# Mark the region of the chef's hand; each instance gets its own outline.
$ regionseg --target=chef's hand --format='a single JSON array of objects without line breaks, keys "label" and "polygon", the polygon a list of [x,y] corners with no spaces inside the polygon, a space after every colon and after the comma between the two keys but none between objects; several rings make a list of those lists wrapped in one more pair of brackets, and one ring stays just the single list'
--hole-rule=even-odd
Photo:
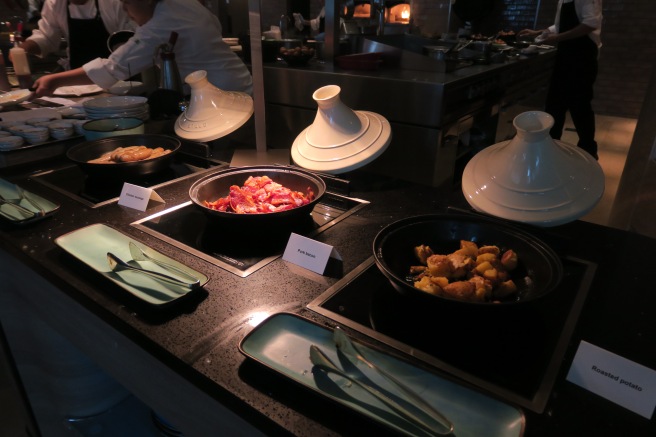
[{"label": "chef's hand", "polygon": [[46,75],[41,77],[36,80],[31,88],[30,88],[33,92],[29,100],[45,96],[51,96],[58,87],[55,82],[53,75]]},{"label": "chef's hand", "polygon": [[559,41],[558,34],[547,34],[536,40],[535,42],[542,45],[556,46],[557,45]]},{"label": "chef's hand", "polygon": [[542,32],[538,30],[528,29],[524,29],[520,31],[519,31],[517,35],[519,37],[527,37],[525,36],[533,37],[538,35]]}]

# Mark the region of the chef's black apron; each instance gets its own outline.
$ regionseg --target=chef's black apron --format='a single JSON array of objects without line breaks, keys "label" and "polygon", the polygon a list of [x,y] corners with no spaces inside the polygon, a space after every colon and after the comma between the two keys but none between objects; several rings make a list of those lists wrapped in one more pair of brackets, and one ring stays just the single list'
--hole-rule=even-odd
[{"label": "chef's black apron", "polygon": [[[553,138],[560,139],[562,134],[567,112],[569,110],[579,138],[578,146],[585,150],[593,156],[597,158],[597,145],[594,139],[595,133],[595,119],[591,104],[593,96],[593,87],[597,76],[598,66],[598,47],[587,34],[577,38],[561,42],[558,46],[553,75],[547,98],[545,110],[553,116],[555,121],[550,133]],[[561,5],[559,32],[565,32],[574,28],[580,24],[575,8],[574,1]]]},{"label": "chef's black apron", "polygon": [[68,41],[69,47],[69,61],[71,69],[77,68],[98,57],[105,58],[109,56],[110,52],[107,46],[107,40],[110,36],[101,18],[98,4],[98,0],[94,0],[97,12],[95,17],[90,19],[78,19],[70,17],[70,12],[67,6],[67,18],[69,33]]}]

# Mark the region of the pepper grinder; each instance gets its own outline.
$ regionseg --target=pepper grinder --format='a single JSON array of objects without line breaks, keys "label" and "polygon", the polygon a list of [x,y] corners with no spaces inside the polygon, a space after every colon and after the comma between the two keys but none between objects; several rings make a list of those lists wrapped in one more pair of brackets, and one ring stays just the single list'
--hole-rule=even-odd
[{"label": "pepper grinder", "polygon": [[169,42],[161,45],[158,49],[161,62],[160,68],[159,87],[149,97],[152,118],[167,118],[171,116],[177,116],[183,111],[184,97],[181,77],[176,63],[173,48],[176,42],[178,34],[175,32],[171,32]]},{"label": "pepper grinder", "polygon": [[171,90],[177,92],[181,96],[183,96],[182,80],[176,63],[173,48],[177,40],[178,34],[175,32],[171,32],[170,38],[168,44],[163,44],[160,48],[160,57],[162,61],[159,88]]}]

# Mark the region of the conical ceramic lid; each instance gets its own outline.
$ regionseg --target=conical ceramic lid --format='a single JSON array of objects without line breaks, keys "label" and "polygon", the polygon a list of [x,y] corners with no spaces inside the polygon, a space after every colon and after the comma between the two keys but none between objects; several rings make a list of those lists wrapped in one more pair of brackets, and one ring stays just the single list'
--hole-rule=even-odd
[{"label": "conical ceramic lid", "polygon": [[329,85],[316,90],[313,94],[313,99],[318,103],[318,110],[313,124],[301,132],[292,145],[291,154],[293,160],[297,165],[310,170],[336,174],[350,171],[363,166],[380,156],[386,149],[391,141],[391,128],[389,122],[383,117],[376,113],[365,111],[354,111],[342,102],[339,95],[341,91],[340,87],[335,85]]},{"label": "conical ceramic lid", "polygon": [[211,141],[227,135],[242,126],[253,115],[253,101],[251,96],[242,92],[224,91],[211,84],[207,78],[207,71],[200,70],[189,74],[184,81],[191,86],[191,98],[188,107],[177,119],[175,125],[175,132],[179,137],[196,141]]},{"label": "conical ceramic lid", "polygon": [[466,165],[462,179],[462,190],[469,204],[475,209],[501,218],[543,226],[553,226],[576,220],[591,210],[598,202],[603,194],[605,184],[603,170],[593,157],[578,147],[551,139],[548,132],[553,125],[553,118],[545,112],[531,111],[519,115],[512,121],[518,133],[512,140],[498,143],[479,152]]}]

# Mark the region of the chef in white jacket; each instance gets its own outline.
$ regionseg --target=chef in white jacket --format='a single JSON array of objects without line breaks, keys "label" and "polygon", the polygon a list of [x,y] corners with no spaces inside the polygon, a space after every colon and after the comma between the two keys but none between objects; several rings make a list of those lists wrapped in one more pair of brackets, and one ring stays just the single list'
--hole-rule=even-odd
[{"label": "chef in white jacket", "polygon": [[189,74],[198,70],[205,70],[209,81],[222,90],[252,93],[252,78],[246,66],[222,39],[220,22],[217,17],[210,12],[199,1],[179,0],[121,0],[124,9],[128,15],[137,25],[135,35],[106,58],[98,57],[73,70],[43,76],[35,81],[35,97],[50,95],[59,87],[94,83],[107,90],[118,81],[126,79],[151,67],[157,59],[156,55],[159,47],[168,42],[172,31],[178,34],[174,50],[177,67],[183,80]]},{"label": "chef in white jacket", "polygon": [[20,45],[26,52],[37,56],[44,57],[59,50],[62,37],[68,42],[68,58],[60,61],[64,68],[77,68],[95,57],[110,55],[107,46],[107,39],[112,33],[122,30],[132,30],[136,27],[123,9],[120,0],[45,0],[40,12],[41,17],[31,35]]}]

